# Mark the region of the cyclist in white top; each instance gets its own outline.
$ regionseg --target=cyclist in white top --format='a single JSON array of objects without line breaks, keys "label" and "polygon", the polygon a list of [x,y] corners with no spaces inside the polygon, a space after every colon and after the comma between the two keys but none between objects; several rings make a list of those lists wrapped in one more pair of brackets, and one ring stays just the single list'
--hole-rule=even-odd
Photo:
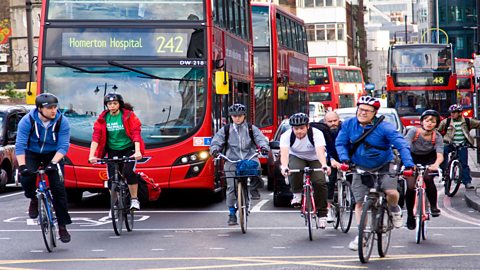
[{"label": "cyclist in white top", "polygon": [[[315,128],[309,127],[309,119],[307,115],[303,113],[296,113],[291,116],[289,120],[292,129],[283,133],[280,139],[280,151],[281,171],[284,176],[288,178],[291,185],[291,189],[293,193],[292,205],[297,207],[300,205],[303,187],[303,175],[298,173],[292,174],[289,173],[289,166],[293,169],[302,169],[307,166],[311,168],[324,168],[329,175],[331,172],[330,168],[327,166],[325,150],[326,145],[323,133],[319,130]],[[327,223],[327,188],[325,176],[323,172],[312,172],[311,177],[314,193],[314,200],[318,210],[317,215],[319,218],[319,228],[325,228]]]}]

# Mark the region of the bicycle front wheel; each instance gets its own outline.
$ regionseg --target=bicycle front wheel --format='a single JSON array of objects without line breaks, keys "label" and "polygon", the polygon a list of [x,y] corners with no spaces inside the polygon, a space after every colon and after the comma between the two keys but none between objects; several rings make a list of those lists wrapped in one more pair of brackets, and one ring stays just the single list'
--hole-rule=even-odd
[{"label": "bicycle front wheel", "polygon": [[363,207],[359,226],[358,227],[358,252],[359,258],[362,263],[366,263],[368,262],[372,252],[375,238],[375,230],[374,226],[375,218],[375,208],[372,200],[367,200],[363,205]]},{"label": "bicycle front wheel", "polygon": [[122,197],[121,192],[119,192],[120,187],[114,182],[112,183],[111,192],[111,208],[110,208],[112,219],[112,223],[115,234],[119,236],[121,235],[123,227],[123,221],[124,217],[123,210],[123,201]]},{"label": "bicycle front wheel", "polygon": [[415,243],[420,244],[421,239],[422,241],[423,222],[422,218],[423,214],[423,204],[425,203],[424,198],[425,195],[421,191],[417,191],[417,195],[415,198],[416,202],[415,203]]},{"label": "bicycle front wheel", "polygon": [[462,177],[462,167],[459,161],[457,160],[453,160],[449,162],[449,169],[448,176],[449,180],[447,186],[447,182],[446,180],[445,187],[445,194],[449,196],[449,197],[453,197],[457,192],[459,189],[461,183]]},{"label": "bicycle front wheel", "polygon": [[353,216],[355,204],[354,203],[353,195],[351,191],[351,186],[349,182],[345,181],[342,185],[342,193],[340,194],[340,198],[339,215],[340,225],[342,232],[346,233],[349,231],[351,224]]},{"label": "bicycle front wheel", "polygon": [[311,241],[313,240],[312,229],[312,225],[313,221],[312,218],[312,214],[316,214],[312,212],[312,199],[310,193],[311,195],[311,188],[310,186],[306,186],[304,190],[303,199],[303,205],[305,222],[306,225],[308,230],[309,240]]},{"label": "bicycle front wheel", "polygon": [[124,190],[125,195],[124,193],[123,199],[124,197],[125,199],[123,204],[127,207],[124,208],[124,214],[125,226],[127,230],[129,232],[133,230],[134,226],[134,209],[130,209],[130,195],[129,195],[127,190]]},{"label": "bicycle front wheel", "polygon": [[52,225],[49,220],[47,201],[44,195],[40,196],[39,195],[38,204],[38,211],[39,209],[38,221],[40,225],[43,239],[45,245],[48,252],[52,252],[54,247],[53,243],[52,242],[52,229],[51,225]]},{"label": "bicycle front wheel", "polygon": [[247,214],[248,216],[247,210],[248,212],[247,204],[248,202],[247,197],[248,195],[246,191],[246,187],[245,187],[243,182],[242,181],[238,181],[237,186],[237,204],[239,212],[239,221],[241,229],[244,234],[247,232],[247,220],[248,222]]},{"label": "bicycle front wheel", "polygon": [[387,208],[389,206],[383,205],[379,210],[377,214],[377,244],[378,252],[380,257],[385,257],[388,251],[390,243],[391,238],[391,234],[393,227],[393,222]]}]

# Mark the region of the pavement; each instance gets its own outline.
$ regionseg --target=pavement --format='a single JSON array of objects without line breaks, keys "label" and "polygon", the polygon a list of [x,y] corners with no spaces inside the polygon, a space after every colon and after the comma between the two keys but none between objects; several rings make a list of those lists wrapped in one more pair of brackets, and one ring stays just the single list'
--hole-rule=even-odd
[{"label": "pavement", "polygon": [[[475,210],[480,211],[480,163],[477,163],[477,149],[469,149],[469,165],[471,172],[472,179],[472,183],[476,188],[472,190],[465,190],[464,196],[466,202],[468,206]],[[465,187],[462,184],[461,188]]]}]

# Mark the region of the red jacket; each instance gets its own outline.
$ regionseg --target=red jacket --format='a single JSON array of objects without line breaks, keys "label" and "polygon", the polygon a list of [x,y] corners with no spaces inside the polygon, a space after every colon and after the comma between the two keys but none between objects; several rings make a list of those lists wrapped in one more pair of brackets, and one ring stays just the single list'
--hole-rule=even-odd
[{"label": "red jacket", "polygon": [[[140,142],[140,148],[142,155],[144,155],[145,145],[142,137],[141,136],[141,123],[140,121],[133,111],[122,109],[122,120],[125,130],[127,136],[134,142]],[[101,113],[99,117],[94,124],[92,139],[93,142],[97,142],[98,146],[94,156],[101,158],[106,155],[107,133],[105,116],[110,111],[106,110]]]}]

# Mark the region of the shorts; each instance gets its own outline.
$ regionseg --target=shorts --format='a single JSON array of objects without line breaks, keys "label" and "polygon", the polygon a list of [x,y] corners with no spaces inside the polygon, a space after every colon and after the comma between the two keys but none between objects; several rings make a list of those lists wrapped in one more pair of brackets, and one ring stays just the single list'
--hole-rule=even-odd
[{"label": "shorts", "polygon": [[[352,174],[352,192],[354,196],[356,202],[363,202],[364,198],[369,192],[369,188],[363,184],[361,179],[361,175],[357,174]],[[381,187],[382,190],[397,190],[397,186],[398,178],[394,176],[389,175],[390,174],[380,175]],[[384,172],[390,172],[393,174],[397,172],[394,168],[394,163],[390,163],[375,171]]]}]

